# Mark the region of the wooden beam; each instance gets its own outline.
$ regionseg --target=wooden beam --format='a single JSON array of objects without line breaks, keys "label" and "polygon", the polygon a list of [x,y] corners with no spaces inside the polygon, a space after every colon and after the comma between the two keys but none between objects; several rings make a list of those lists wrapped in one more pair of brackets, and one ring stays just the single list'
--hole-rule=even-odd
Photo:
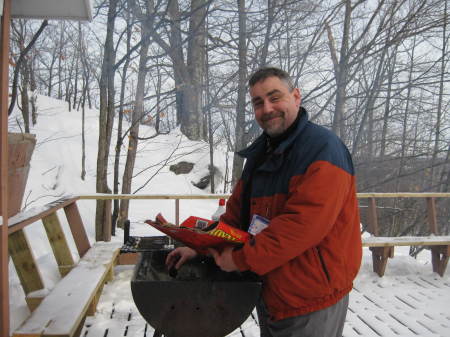
[{"label": "wooden beam", "polygon": [[178,227],[180,224],[180,218],[179,220],[180,214],[180,206],[179,199],[176,199],[175,202],[175,223]]},{"label": "wooden beam", "polygon": [[111,241],[112,221],[111,217],[112,211],[112,201],[110,200],[105,200],[105,204],[104,211],[105,217],[104,215],[105,222],[103,225],[103,231],[102,235],[103,241],[107,242]]},{"label": "wooden beam", "polygon": [[9,219],[8,232],[10,235],[16,231],[23,229],[24,227],[41,219],[44,217],[53,213],[59,209],[63,208],[72,203],[78,199],[77,197],[65,197],[57,200],[51,203],[45,205],[46,209],[42,210],[40,207],[37,211],[32,209],[27,212],[19,213],[18,215],[14,216]]},{"label": "wooden beam", "polygon": [[43,289],[44,287],[43,281],[27,238],[23,230],[14,233],[9,236],[9,251],[25,294],[38,290]]},{"label": "wooden beam", "polygon": [[8,147],[8,116],[7,112],[8,108],[9,78],[9,50],[10,28],[10,22],[11,0],[4,0],[3,7],[3,12],[1,18],[1,23],[0,42],[1,46],[0,57],[0,173],[2,182],[0,189],[2,216],[3,219],[0,234],[0,336],[9,336],[9,330],[10,326],[9,319],[9,293],[8,234],[8,216],[7,212],[8,208]]},{"label": "wooden beam", "polygon": [[438,235],[438,227],[437,220],[436,207],[435,198],[433,197],[429,197],[425,200],[427,200],[427,215],[428,221],[430,228],[430,232],[433,234]]},{"label": "wooden beam", "polygon": [[42,219],[47,236],[60,271],[61,276],[65,276],[69,270],[73,267],[75,263],[73,257],[71,253],[64,233],[60,222],[58,217],[55,210],[55,212],[47,216]]},{"label": "wooden beam", "polygon": [[373,198],[369,198],[368,217],[369,228],[369,232],[374,235],[377,236],[379,235],[379,228],[378,224],[377,211],[375,198],[371,197]]},{"label": "wooden beam", "polygon": [[[194,195],[174,194],[144,194],[140,195],[130,194],[99,194],[93,194],[79,195],[79,199],[94,200],[121,199],[169,199],[218,199],[228,199],[231,194],[203,194],[199,195],[195,194]],[[427,193],[429,192],[419,193],[399,192],[397,193],[357,193],[357,197],[361,199],[368,198],[424,198],[428,197],[443,198],[450,198],[450,193]]]},{"label": "wooden beam", "polygon": [[437,236],[434,235],[430,236],[410,236],[388,237],[379,237],[373,236],[362,239],[362,243],[363,247],[378,247],[401,246],[431,246],[450,245],[450,236]]},{"label": "wooden beam", "polygon": [[398,192],[394,193],[357,193],[357,197],[360,198],[397,198],[401,197],[402,198],[423,198],[427,197],[446,198],[450,198],[450,193],[435,193],[421,192],[417,193],[401,192]]},{"label": "wooden beam", "polygon": [[118,265],[135,265],[139,259],[140,257],[140,253],[121,253],[118,258]]},{"label": "wooden beam", "polygon": [[109,200],[122,199],[133,200],[137,199],[154,200],[154,199],[161,200],[191,199],[220,199],[222,198],[227,199],[231,196],[228,194],[215,194],[195,195],[191,195],[187,194],[183,195],[179,194],[153,194],[147,195],[125,194],[99,194],[82,195],[78,195],[79,199],[88,200]]},{"label": "wooden beam", "polygon": [[84,256],[84,255],[88,250],[91,246],[82,220],[77,206],[76,202],[74,202],[64,207],[64,209],[68,223],[72,233],[73,238],[79,254],[80,258]]}]

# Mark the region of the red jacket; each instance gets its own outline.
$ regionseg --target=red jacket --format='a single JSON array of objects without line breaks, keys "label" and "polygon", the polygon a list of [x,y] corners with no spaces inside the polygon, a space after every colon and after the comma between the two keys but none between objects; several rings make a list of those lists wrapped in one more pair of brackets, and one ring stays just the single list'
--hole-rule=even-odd
[{"label": "red jacket", "polygon": [[248,148],[240,153],[247,159],[241,179],[237,184],[227,204],[227,210],[220,220],[237,227],[241,227],[241,204],[243,187],[252,174],[250,206],[250,217],[255,213],[270,220],[269,226],[246,243],[242,249],[233,252],[233,260],[241,271],[250,270],[262,276],[264,301],[272,318],[276,320],[320,310],[336,303],[352,289],[352,283],[359,270],[362,253],[358,204],[356,194],[356,186],[352,161],[348,150],[338,137],[326,129],[308,121],[307,113],[302,108],[301,115],[294,131],[276,149],[271,157],[252,173],[252,166],[258,153],[265,150],[265,135],[261,136]]}]

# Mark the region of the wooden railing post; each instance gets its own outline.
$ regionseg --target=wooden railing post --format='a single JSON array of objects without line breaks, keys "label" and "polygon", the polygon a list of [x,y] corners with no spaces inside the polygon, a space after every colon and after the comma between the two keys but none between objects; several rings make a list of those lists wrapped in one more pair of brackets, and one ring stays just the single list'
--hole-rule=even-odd
[{"label": "wooden railing post", "polygon": [[368,214],[369,232],[373,235],[377,236],[379,235],[379,231],[377,213],[376,203],[375,198],[371,197],[368,201],[369,201],[368,210]]},{"label": "wooden railing post", "polygon": [[175,223],[178,227],[180,223],[179,219],[180,215],[180,199],[176,198],[178,199],[175,199]]},{"label": "wooden railing post", "polygon": [[[373,271],[379,275],[380,277],[384,275],[388,259],[394,257],[394,246],[390,247],[370,247],[372,255],[373,267]],[[379,236],[379,229],[377,213],[376,201],[374,197],[369,198],[368,214],[369,232],[375,236]]]},{"label": "wooden railing post", "polygon": [[430,229],[430,232],[433,234],[438,235],[437,215],[436,211],[436,207],[435,198],[433,197],[428,197],[427,199],[426,197],[427,203],[427,216]]},{"label": "wooden railing post", "polygon": [[[450,254],[450,245],[442,245],[438,246],[430,246],[431,251],[433,271],[437,273],[441,276],[443,276],[445,272],[449,260]],[[437,215],[435,199],[434,197],[427,197],[427,215],[428,221],[430,228],[430,233],[437,235],[439,234],[437,219]]]},{"label": "wooden railing post", "polygon": [[105,217],[104,215],[105,222],[103,225],[103,241],[107,242],[111,241],[112,221],[111,217],[112,211],[112,200],[110,199],[106,199],[108,200],[103,200],[105,201],[105,205],[104,209]]},{"label": "wooden railing post", "polygon": [[8,114],[9,72],[10,29],[11,0],[7,0],[3,2],[3,12],[1,17],[0,40],[1,49],[0,56],[0,159],[0,173],[2,182],[0,190],[1,198],[0,196],[1,203],[3,223],[0,227],[0,336],[9,336],[10,329],[9,300],[8,245],[8,178]]}]

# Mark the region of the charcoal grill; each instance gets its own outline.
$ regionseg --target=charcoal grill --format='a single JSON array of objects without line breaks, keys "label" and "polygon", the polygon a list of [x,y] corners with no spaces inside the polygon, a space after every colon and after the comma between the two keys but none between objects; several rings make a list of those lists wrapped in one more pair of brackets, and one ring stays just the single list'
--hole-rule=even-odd
[{"label": "charcoal grill", "polygon": [[128,237],[123,249],[128,252],[132,251],[142,253],[139,261],[135,268],[131,284],[132,296],[139,311],[144,318],[155,330],[154,337],[160,336],[169,337],[224,337],[241,325],[251,313],[260,295],[261,283],[253,273],[228,273],[221,271],[210,257],[198,257],[184,264],[178,271],[174,270],[168,271],[165,265],[166,256],[173,248],[173,244],[168,237]]}]

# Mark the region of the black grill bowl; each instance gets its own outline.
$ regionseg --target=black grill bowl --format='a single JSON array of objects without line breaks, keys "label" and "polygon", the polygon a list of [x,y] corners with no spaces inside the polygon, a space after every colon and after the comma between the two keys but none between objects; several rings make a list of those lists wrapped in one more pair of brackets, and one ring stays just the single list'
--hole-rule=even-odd
[{"label": "black grill bowl", "polygon": [[261,283],[252,273],[227,273],[220,270],[211,258],[198,258],[188,262],[176,274],[172,272],[170,276],[165,267],[164,262],[169,250],[162,250],[143,253],[139,262],[136,266],[131,284],[132,295],[139,312],[152,327],[166,337],[223,337],[230,333],[242,324],[251,313],[260,295]]}]

